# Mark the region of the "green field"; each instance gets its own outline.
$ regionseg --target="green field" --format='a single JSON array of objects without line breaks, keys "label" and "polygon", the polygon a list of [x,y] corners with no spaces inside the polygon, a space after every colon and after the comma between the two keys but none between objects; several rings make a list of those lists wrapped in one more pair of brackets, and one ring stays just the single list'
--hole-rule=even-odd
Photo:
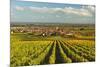
[{"label": "green field", "polygon": [[10,21],[11,19],[10,24],[10,67],[31,66],[48,65],[65,64],[78,63],[95,62],[95,54],[96,50],[95,45],[96,47],[95,40],[95,17],[95,5],[77,4],[63,3],[59,3],[41,2],[35,1],[33,2],[29,1],[31,2],[16,0],[11,0]]},{"label": "green field", "polygon": [[31,35],[24,33],[14,33],[16,34],[11,34],[11,46],[10,46],[11,48],[10,53],[11,53],[10,57],[11,61],[10,60],[11,67],[19,66],[23,66],[38,65],[51,64],[68,63],[87,62],[90,62],[95,61],[95,40],[85,39],[87,40],[79,39],[71,39],[71,38],[69,39],[64,37],[58,36],[46,36],[48,37],[38,36]]}]

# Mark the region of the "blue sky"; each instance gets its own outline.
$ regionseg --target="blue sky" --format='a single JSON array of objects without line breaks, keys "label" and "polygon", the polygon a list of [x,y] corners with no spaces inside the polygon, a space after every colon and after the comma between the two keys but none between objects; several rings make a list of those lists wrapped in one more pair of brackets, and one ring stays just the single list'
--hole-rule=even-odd
[{"label": "blue sky", "polygon": [[53,3],[47,3],[39,2],[35,2],[29,1],[31,2],[25,1],[21,1],[11,0],[11,21],[12,23],[17,22],[22,22],[26,23],[30,22],[37,23],[35,22],[44,23],[51,23],[49,22],[54,23],[52,22],[57,23],[95,23],[95,7],[92,5],[86,5],[88,6],[84,5],[69,4]]}]

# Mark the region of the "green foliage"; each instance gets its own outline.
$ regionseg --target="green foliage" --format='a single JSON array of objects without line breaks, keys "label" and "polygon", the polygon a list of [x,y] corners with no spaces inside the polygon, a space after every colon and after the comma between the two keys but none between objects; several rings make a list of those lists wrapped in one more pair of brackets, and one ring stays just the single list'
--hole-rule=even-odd
[{"label": "green foliage", "polygon": [[58,45],[60,50],[61,57],[63,58],[64,62],[69,63],[73,62],[72,61],[71,59],[67,57],[62,48],[59,42],[58,41]]},{"label": "green foliage", "polygon": [[[29,35],[20,33],[20,34],[15,35],[17,34],[15,34],[11,35],[11,49],[10,54],[11,52],[10,58],[11,60],[10,61],[11,67],[22,66],[34,65],[45,64],[45,63],[50,64],[54,64],[58,63],[55,61],[58,61],[57,56],[58,55],[59,55],[61,59],[60,60],[59,59],[60,63],[67,63],[80,62],[95,61],[95,45],[94,41],[82,40],[67,40],[63,38],[57,36],[55,37],[47,37],[43,39],[40,37],[41,38],[35,37],[32,36],[34,35]],[[50,49],[52,49],[51,53],[50,54]],[[57,49],[59,53],[57,55]],[[49,59],[46,61],[44,60]],[[46,56],[49,55],[48,57]],[[28,40],[29,39],[31,40]]]},{"label": "green foliage", "polygon": [[51,56],[50,55],[49,62],[50,64],[54,64],[56,59],[56,41],[54,41],[54,45]]}]

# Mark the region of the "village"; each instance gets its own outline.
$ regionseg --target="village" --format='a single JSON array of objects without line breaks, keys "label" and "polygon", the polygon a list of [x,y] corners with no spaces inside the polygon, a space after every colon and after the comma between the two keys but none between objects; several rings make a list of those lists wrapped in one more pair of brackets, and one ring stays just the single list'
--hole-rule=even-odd
[{"label": "village", "polygon": [[47,36],[51,36],[62,35],[62,36],[65,35],[73,36],[75,33],[75,32],[65,28],[57,27],[42,27],[36,26],[38,27],[11,27],[11,34],[16,33],[28,33],[32,34],[33,33],[35,35]]},{"label": "village", "polygon": [[[93,30],[91,29],[87,29],[89,28],[85,29],[84,27],[80,28],[82,27],[64,27],[60,26],[62,27],[56,26],[51,27],[53,26],[14,26],[12,27],[11,28],[11,34],[18,33],[25,33],[30,34],[36,36],[44,36],[42,37],[51,36],[60,36],[72,38],[76,38],[80,36],[95,36],[95,34]],[[92,30],[89,32],[90,31],[85,32],[83,32],[87,30]]]}]

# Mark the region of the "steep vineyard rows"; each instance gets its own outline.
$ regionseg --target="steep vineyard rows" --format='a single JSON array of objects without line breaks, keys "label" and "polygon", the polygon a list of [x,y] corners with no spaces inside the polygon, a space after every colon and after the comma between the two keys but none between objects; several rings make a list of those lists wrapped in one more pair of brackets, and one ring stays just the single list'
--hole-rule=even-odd
[{"label": "steep vineyard rows", "polygon": [[[48,52],[50,46],[52,45],[52,41],[46,41],[42,42],[44,41],[40,42],[42,41],[36,42],[38,41],[32,42],[34,41],[30,42],[21,42],[11,45],[11,57],[10,55],[11,61],[10,62],[12,66],[12,67],[19,66],[28,65],[32,65],[36,63],[32,63],[33,61],[33,59],[40,58],[40,56],[38,55],[43,55],[43,52],[45,54],[47,49]],[[40,64],[38,60],[37,64]],[[17,48],[16,46],[17,44]]]},{"label": "steep vineyard rows", "polygon": [[[54,46],[54,41],[51,45],[51,46],[44,59],[40,64],[49,64],[49,58],[52,54]],[[48,47],[47,46],[47,48],[48,48]]]},{"label": "steep vineyard rows", "polygon": [[40,64],[44,62],[42,61],[44,61],[46,56],[52,47],[52,43],[50,44],[49,45],[39,56],[38,54],[38,57],[33,59],[31,62],[31,64]]},{"label": "steep vineyard rows", "polygon": [[52,52],[49,58],[49,63],[51,64],[55,64],[56,56],[56,41],[54,41],[54,45],[52,51]]},{"label": "steep vineyard rows", "polygon": [[[68,57],[67,56],[64,52],[59,41],[57,41],[56,48],[58,50],[55,50],[59,52],[57,52],[58,54],[57,53],[56,63],[71,63],[73,61]],[[58,56],[59,56],[59,57],[58,58]],[[58,62],[58,60],[59,60],[59,61]]]},{"label": "steep vineyard rows", "polygon": [[72,59],[72,62],[84,62],[88,61],[88,60],[81,56],[80,56],[69,48],[69,46],[67,46],[62,42],[60,41],[62,48],[63,46],[64,51],[67,55],[69,57]]},{"label": "steep vineyard rows", "polygon": [[80,51],[72,45],[68,43],[63,42],[68,48],[69,46],[70,51],[71,50],[80,56],[83,56],[85,58],[83,55],[84,53]]},{"label": "steep vineyard rows", "polygon": [[[72,40],[73,41],[59,40],[55,40],[53,41],[24,41],[20,42],[20,41],[13,43],[12,42],[11,49],[11,58],[10,56],[11,60],[11,65],[12,67],[19,66],[35,65],[44,64],[52,64],[67,63],[80,62],[95,61],[95,54],[94,45],[92,45],[91,44],[93,43],[89,43],[89,45],[88,46],[86,45],[84,43],[84,45],[80,43],[77,42],[79,41],[76,42]],[[90,44],[92,46],[90,47],[89,48]],[[84,40],[83,42],[85,42]]]},{"label": "steep vineyard rows", "polygon": [[[67,45],[70,46],[72,45],[71,50],[74,50],[77,53],[84,57],[84,58],[88,59],[89,61],[94,61],[95,60],[95,52],[91,52],[92,49],[89,51],[89,50],[85,50],[84,48],[77,46],[77,44],[74,44],[75,45],[71,44],[72,42],[69,43],[69,42],[66,42]],[[76,50],[78,50],[76,51]],[[79,51],[77,52],[77,51]]]}]

